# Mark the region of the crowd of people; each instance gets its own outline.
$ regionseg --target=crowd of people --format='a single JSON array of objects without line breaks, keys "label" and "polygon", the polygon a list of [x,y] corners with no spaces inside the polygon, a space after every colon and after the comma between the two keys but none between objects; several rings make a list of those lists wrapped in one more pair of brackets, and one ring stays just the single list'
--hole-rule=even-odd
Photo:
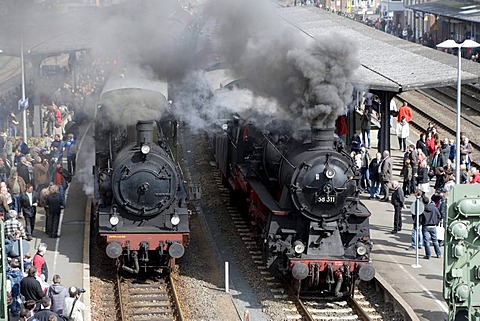
[{"label": "crowd of people", "polygon": [[[53,285],[48,284],[48,272],[47,265],[43,256],[46,250],[46,245],[41,243],[32,261],[30,253],[21,253],[20,248],[22,240],[31,241],[38,231],[34,229],[37,219],[37,210],[43,208],[45,215],[45,233],[52,238],[59,238],[59,224],[61,212],[65,207],[65,194],[72,177],[75,173],[76,142],[72,133],[68,133],[66,141],[62,140],[60,135],[56,134],[55,139],[33,138],[33,144],[30,148],[20,137],[15,138],[9,137],[4,130],[0,136],[6,138],[0,154],[0,217],[4,221],[7,276],[8,291],[10,298],[9,309],[12,316],[17,316],[31,321],[35,312],[35,320],[48,320],[53,315],[59,321],[65,302],[70,293],[74,298],[78,295],[73,287],[68,291],[64,289],[63,294],[55,293],[60,284],[61,279],[57,274],[53,278]],[[68,164],[68,169],[63,168],[65,156]],[[83,303],[79,302],[76,308],[81,308]],[[74,308],[72,314],[77,312]]]},{"label": "crowd of people", "polygon": [[[7,287],[10,315],[25,320],[82,320],[83,303],[78,299],[83,290],[72,287],[66,289],[61,283],[61,277],[56,275],[49,279],[47,264],[45,260],[46,244],[41,242],[33,259],[30,253],[22,253],[22,243],[32,241],[34,237],[39,238],[45,237],[56,238],[60,237],[59,228],[60,217],[66,206],[65,195],[72,178],[76,173],[77,140],[78,130],[74,120],[69,118],[73,115],[69,110],[82,115],[82,102],[97,92],[103,86],[105,69],[111,66],[95,61],[81,72],[77,72],[76,90],[72,92],[72,86],[70,80],[44,79],[47,88],[58,85],[46,98],[39,89],[36,93],[42,95],[41,102],[42,135],[32,136],[33,123],[29,121],[27,125],[28,141],[24,141],[21,130],[18,126],[16,100],[10,92],[0,95],[0,108],[3,114],[7,115],[0,124],[0,219],[4,221],[6,258],[1,258],[7,269]],[[45,215],[45,235],[36,227],[37,219],[37,211],[43,211]]]},{"label": "crowd of people", "polygon": [[[472,165],[472,156],[473,148],[468,136],[462,133],[460,146],[456,146],[454,140],[441,135],[432,121],[428,124],[415,143],[409,143],[410,131],[409,124],[413,117],[411,108],[405,102],[396,113],[396,123],[395,132],[398,139],[398,149],[403,152],[401,175],[403,183],[393,179],[393,163],[389,151],[377,152],[374,157],[370,156],[369,150],[371,146],[370,136],[372,109],[365,94],[364,108],[360,119],[362,136],[356,131],[350,139],[351,155],[360,173],[360,192],[369,194],[369,199],[377,199],[384,202],[390,202],[394,207],[394,224],[391,233],[395,234],[402,230],[402,211],[405,207],[405,199],[411,195],[423,203],[425,210],[419,217],[420,222],[419,237],[423,242],[417,242],[417,231],[415,225],[412,231],[412,242],[408,248],[410,250],[425,247],[425,254],[424,258],[429,259],[431,255],[430,246],[426,246],[432,240],[437,257],[442,257],[435,227],[444,224],[446,210],[446,197],[456,182],[455,171],[455,159],[458,153],[460,160],[460,184],[480,184],[480,171]],[[341,128],[346,132],[346,125],[342,127],[341,120],[337,122],[337,134]]]},{"label": "crowd of people", "polygon": [[47,283],[48,277],[48,266],[44,256],[47,250],[47,245],[44,243],[39,243],[36,254],[32,257],[27,253],[22,260],[17,242],[21,239],[22,235],[20,231],[15,229],[14,241],[5,246],[8,253],[7,287],[9,312],[12,317],[19,317],[20,320],[43,321],[72,320],[83,320],[82,314],[85,309],[85,305],[78,300],[80,296],[84,291],[75,287],[69,287],[68,289],[62,285],[60,275],[54,275],[51,284]]}]

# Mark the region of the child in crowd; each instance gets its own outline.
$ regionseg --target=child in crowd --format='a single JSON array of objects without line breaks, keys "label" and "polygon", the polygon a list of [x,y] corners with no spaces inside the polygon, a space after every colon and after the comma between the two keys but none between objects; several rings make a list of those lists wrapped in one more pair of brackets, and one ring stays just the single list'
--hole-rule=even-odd
[{"label": "child in crowd", "polygon": [[24,256],[24,270],[25,272],[31,267],[33,263],[31,253],[26,253]]}]

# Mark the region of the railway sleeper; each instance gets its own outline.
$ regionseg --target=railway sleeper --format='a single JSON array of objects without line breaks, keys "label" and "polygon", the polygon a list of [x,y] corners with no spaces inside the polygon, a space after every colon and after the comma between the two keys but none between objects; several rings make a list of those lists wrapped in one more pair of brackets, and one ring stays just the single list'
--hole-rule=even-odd
[{"label": "railway sleeper", "polygon": [[132,301],[169,301],[169,297],[166,295],[145,295],[141,294],[143,295],[138,295],[132,296],[131,294],[130,299]]},{"label": "railway sleeper", "polygon": [[354,312],[352,308],[334,309],[320,309],[309,307],[308,306],[308,311],[318,314],[350,314]]},{"label": "railway sleeper", "polygon": [[154,315],[150,314],[138,315],[131,315],[129,319],[133,321],[134,320],[175,320],[174,316],[171,313],[167,315]]},{"label": "railway sleeper", "polygon": [[150,309],[148,310],[137,310],[130,313],[132,315],[156,315],[165,316],[173,313],[171,309]]},{"label": "railway sleeper", "polygon": [[145,316],[142,318],[137,317],[133,320],[138,321],[176,321],[176,319],[174,318],[153,318],[150,316]]},{"label": "railway sleeper", "polygon": [[152,294],[159,295],[167,295],[167,291],[160,289],[149,289],[151,290],[143,289],[133,289],[135,290],[130,290],[130,295],[144,295],[142,294],[150,295],[154,295]]},{"label": "railway sleeper", "polygon": [[154,307],[170,307],[171,305],[169,301],[160,301],[162,302],[156,301],[152,301],[154,302],[133,302],[129,304],[129,307],[137,308],[141,308],[143,307],[147,308]]}]

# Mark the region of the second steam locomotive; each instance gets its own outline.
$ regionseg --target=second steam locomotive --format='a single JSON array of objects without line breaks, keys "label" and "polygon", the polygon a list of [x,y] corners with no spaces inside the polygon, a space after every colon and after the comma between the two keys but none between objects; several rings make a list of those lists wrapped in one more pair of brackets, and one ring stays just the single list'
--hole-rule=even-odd
[{"label": "second steam locomotive", "polygon": [[180,168],[176,161],[177,124],[168,109],[167,88],[165,83],[138,78],[134,79],[123,73],[119,75],[113,75],[105,87],[97,109],[95,134],[96,144],[94,172],[95,176],[96,214],[99,235],[107,239],[106,252],[109,257],[118,259],[122,268],[131,273],[142,273],[150,269],[161,269],[168,272],[175,263],[175,259],[182,257],[189,240],[189,216],[186,201],[186,194]]},{"label": "second steam locomotive", "polygon": [[369,262],[371,247],[369,227],[370,212],[359,200],[359,171],[339,140],[334,139],[333,129],[314,128],[304,133],[303,138],[298,138],[300,132],[292,133],[276,124],[267,132],[259,129],[251,120],[235,115],[223,135],[217,135],[215,144],[216,160],[224,181],[233,193],[233,199],[243,205],[263,245],[264,260],[268,268],[276,274],[291,280],[295,291],[312,290],[342,296],[352,294],[356,280],[370,281],[374,276],[374,269]]}]

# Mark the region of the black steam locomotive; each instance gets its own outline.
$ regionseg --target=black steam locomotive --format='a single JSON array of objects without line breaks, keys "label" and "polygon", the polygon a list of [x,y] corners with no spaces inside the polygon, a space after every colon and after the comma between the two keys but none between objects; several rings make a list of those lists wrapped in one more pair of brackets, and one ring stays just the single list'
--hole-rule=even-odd
[{"label": "black steam locomotive", "polygon": [[228,125],[225,134],[217,135],[215,143],[216,160],[224,181],[233,193],[232,199],[243,205],[263,245],[264,260],[270,270],[280,276],[290,279],[295,290],[309,290],[341,296],[352,294],[356,280],[371,280],[374,276],[374,268],[369,263],[371,247],[369,225],[370,212],[359,200],[359,172],[338,138],[334,139],[333,129],[313,128],[303,132],[297,130],[294,135],[279,124],[272,125],[270,130],[260,130],[248,119],[235,115]]},{"label": "black steam locomotive", "polygon": [[133,273],[140,273],[152,269],[162,269],[168,272],[175,263],[175,259],[182,257],[189,240],[189,219],[186,201],[186,195],[181,172],[176,160],[177,123],[169,110],[169,103],[167,99],[167,83],[152,81],[139,77],[131,77],[125,69],[121,74],[113,75],[104,88],[97,110],[95,125],[95,217],[99,235],[106,241],[106,253],[110,258],[117,259],[124,270]]}]

